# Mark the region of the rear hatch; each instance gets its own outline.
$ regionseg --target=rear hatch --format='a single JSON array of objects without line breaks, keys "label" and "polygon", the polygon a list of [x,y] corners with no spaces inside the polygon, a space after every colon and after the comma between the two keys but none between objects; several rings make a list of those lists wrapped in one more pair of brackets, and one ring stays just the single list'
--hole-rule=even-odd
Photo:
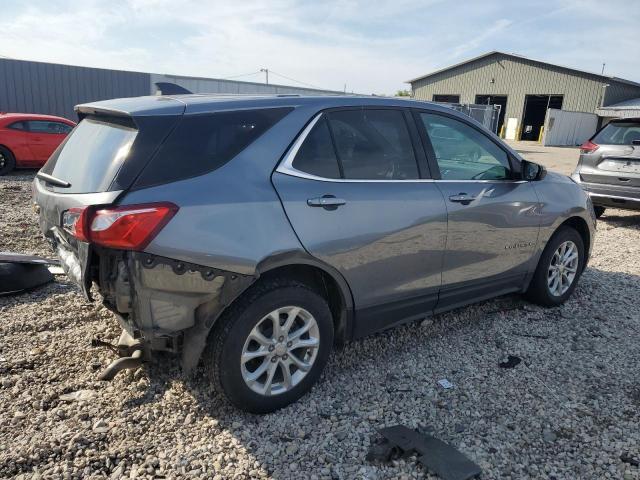
[{"label": "rear hatch", "polygon": [[[37,205],[41,230],[54,246],[69,277],[80,285],[87,298],[90,282],[87,273],[90,264],[91,246],[70,233],[78,216],[72,214],[90,206],[107,206],[113,204],[132,184],[147,164],[154,153],[176,124],[184,110],[183,103],[175,101],[160,115],[140,109],[140,105],[132,104],[139,109],[132,112],[127,111],[134,99],[104,102],[76,107],[81,121],[53,154],[37,175],[33,185],[34,201]],[[154,104],[151,98],[147,102]]]},{"label": "rear hatch", "polygon": [[609,123],[602,129],[588,142],[582,148],[580,175],[584,182],[612,185],[634,188],[640,187],[640,120],[620,120]]}]

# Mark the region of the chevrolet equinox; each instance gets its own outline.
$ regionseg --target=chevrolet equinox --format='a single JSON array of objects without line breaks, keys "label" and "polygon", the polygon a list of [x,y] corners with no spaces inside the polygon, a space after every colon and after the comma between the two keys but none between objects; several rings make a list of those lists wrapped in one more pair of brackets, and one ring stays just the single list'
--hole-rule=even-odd
[{"label": "chevrolet equinox", "polygon": [[97,289],[105,306],[114,313],[123,330],[118,345],[120,356],[100,376],[109,380],[121,369],[135,367],[155,350],[176,353],[186,373],[197,367],[234,405],[251,412],[270,412],[297,400],[318,380],[333,347],[402,323],[508,293],[521,292],[538,304],[556,307],[571,295],[589,257],[596,220],[591,202],[577,183],[525,160],[499,138],[468,117],[433,103],[369,97],[234,96],[188,95],[111,100],[77,106],[80,122],[37,175],[32,188],[42,230],[53,245],[67,273],[89,300]]}]

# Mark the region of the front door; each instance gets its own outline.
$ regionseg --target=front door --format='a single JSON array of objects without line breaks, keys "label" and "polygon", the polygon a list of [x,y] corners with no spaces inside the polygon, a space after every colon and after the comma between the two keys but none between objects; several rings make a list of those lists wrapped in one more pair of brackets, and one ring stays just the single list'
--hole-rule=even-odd
[{"label": "front door", "polygon": [[317,258],[338,269],[350,285],[356,309],[356,337],[405,320],[430,313],[436,303],[441,281],[441,268],[446,238],[446,209],[442,195],[434,182],[423,180],[419,167],[419,159],[425,160],[416,135],[410,134],[410,115],[399,109],[360,109],[333,111],[319,115],[300,136],[273,176],[273,182],[282,200],[286,212],[305,249]]},{"label": "front door", "polygon": [[423,130],[426,145],[432,160],[432,171],[437,169],[439,178],[435,182],[443,194],[448,214],[448,235],[442,277],[443,281],[438,310],[522,288],[525,276],[531,266],[531,259],[536,247],[539,225],[537,195],[531,183],[520,179],[513,167],[515,159],[510,159],[509,153],[479,128],[449,115],[421,112],[416,114],[417,122]]}]

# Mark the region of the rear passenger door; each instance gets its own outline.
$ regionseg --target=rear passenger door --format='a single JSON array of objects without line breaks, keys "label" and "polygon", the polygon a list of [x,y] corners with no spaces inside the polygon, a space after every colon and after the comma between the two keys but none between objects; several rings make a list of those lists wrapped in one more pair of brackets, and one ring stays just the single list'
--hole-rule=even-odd
[{"label": "rear passenger door", "polygon": [[434,183],[429,180],[428,166],[409,112],[402,109],[358,109],[331,110],[317,115],[299,136],[273,175],[273,181],[293,227],[307,251],[340,271],[350,285],[357,311],[356,336],[362,335],[406,319],[423,315],[434,307],[441,282],[441,268],[446,237],[446,209],[442,195]]},{"label": "rear passenger door", "polygon": [[422,132],[436,184],[443,194],[448,214],[448,235],[442,275],[442,286],[438,308],[447,308],[494,296],[521,288],[526,274],[531,267],[531,259],[536,246],[539,227],[538,199],[531,182],[521,179],[518,160],[480,128],[455,116],[435,112],[421,111],[415,113],[416,121]]}]

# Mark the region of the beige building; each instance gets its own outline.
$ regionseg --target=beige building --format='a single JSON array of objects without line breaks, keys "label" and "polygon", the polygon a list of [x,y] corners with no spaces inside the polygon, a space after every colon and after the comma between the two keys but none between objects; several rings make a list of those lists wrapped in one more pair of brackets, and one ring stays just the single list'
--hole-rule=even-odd
[{"label": "beige building", "polygon": [[498,104],[502,106],[498,130],[504,137],[538,141],[549,108],[595,115],[599,108],[634,98],[640,97],[640,83],[609,76],[592,73],[530,59],[517,55],[494,51],[408,81],[411,85],[412,95],[417,99],[455,103],[478,104]]}]

